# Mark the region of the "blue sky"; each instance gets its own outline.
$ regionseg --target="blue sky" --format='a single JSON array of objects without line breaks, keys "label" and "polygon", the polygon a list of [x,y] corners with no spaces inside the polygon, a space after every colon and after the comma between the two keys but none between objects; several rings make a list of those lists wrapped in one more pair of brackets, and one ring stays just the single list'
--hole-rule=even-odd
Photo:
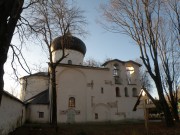
[{"label": "blue sky", "polygon": [[117,34],[109,32],[103,29],[101,25],[97,23],[98,18],[99,19],[103,20],[102,19],[99,12],[99,4],[108,1],[106,0],[77,0],[81,9],[85,11],[88,22],[87,30],[88,30],[90,34],[85,37],[87,38],[83,39],[81,39],[85,42],[87,49],[87,53],[85,58],[87,58],[91,57],[96,59],[100,61],[102,61],[107,58],[115,58],[123,60],[135,60],[135,59],[140,57],[139,53],[138,46],[135,45],[131,39],[126,36],[121,34]]},{"label": "blue sky", "polygon": [[[80,8],[81,9],[85,11],[84,15],[85,15],[88,22],[87,29],[89,33],[85,38],[81,37],[79,37],[86,45],[87,50],[86,54],[85,59],[92,58],[96,59],[98,61],[102,62],[107,58],[118,59],[126,61],[127,60],[134,60],[140,57],[138,46],[134,44],[134,43],[131,39],[126,36],[119,33],[119,34],[112,33],[107,31],[102,28],[100,24],[97,23],[97,19],[101,19],[100,13],[98,9],[99,8],[99,4],[102,3],[109,1],[107,0],[74,0]],[[25,57],[30,66],[30,67],[34,64],[39,64],[39,63],[43,64],[44,67],[47,66],[48,59],[46,58],[48,57],[43,51],[40,46],[34,44],[34,43],[30,43],[23,48]],[[11,67],[10,66],[10,61],[8,60],[5,66],[5,77],[4,75],[5,83],[5,90],[9,90],[10,88],[14,86],[13,79],[11,79],[9,75],[12,71]],[[14,36],[12,43],[14,44],[18,44],[18,38]],[[20,70],[20,76],[22,76],[26,75],[26,73]]]}]

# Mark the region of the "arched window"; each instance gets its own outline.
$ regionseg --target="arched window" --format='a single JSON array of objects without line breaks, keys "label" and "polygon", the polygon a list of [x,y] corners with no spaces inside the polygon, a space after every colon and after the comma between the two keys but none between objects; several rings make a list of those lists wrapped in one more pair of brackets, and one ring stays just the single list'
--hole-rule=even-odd
[{"label": "arched window", "polygon": [[125,97],[128,97],[129,96],[128,92],[128,88],[126,86],[124,89],[125,95]]},{"label": "arched window", "polygon": [[132,95],[133,97],[137,97],[137,90],[138,89],[134,88],[132,90]]},{"label": "arched window", "polygon": [[119,69],[118,64],[114,64],[113,69],[113,76],[120,76],[118,75],[118,71]]},{"label": "arched window", "polygon": [[134,73],[134,67],[130,66],[129,66],[127,68],[126,66],[126,71],[128,83],[129,84],[133,83],[132,82],[132,77]]},{"label": "arched window", "polygon": [[116,89],[116,97],[120,97],[120,91],[119,87],[116,87],[115,91]]},{"label": "arched window", "polygon": [[119,65],[118,64],[114,64],[113,67],[113,75],[115,82],[115,84],[120,84],[119,70]]},{"label": "arched window", "polygon": [[75,98],[74,97],[70,97],[69,100],[69,107],[75,107]]}]

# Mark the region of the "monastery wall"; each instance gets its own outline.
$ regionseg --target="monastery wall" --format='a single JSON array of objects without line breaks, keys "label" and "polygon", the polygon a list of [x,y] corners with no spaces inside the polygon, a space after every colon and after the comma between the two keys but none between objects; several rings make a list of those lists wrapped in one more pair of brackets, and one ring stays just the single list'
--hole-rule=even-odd
[{"label": "monastery wall", "polygon": [[3,92],[2,101],[1,100],[0,111],[0,135],[6,135],[10,132],[23,125],[25,121],[25,107],[23,103],[19,100],[14,97],[8,93],[7,92]]}]

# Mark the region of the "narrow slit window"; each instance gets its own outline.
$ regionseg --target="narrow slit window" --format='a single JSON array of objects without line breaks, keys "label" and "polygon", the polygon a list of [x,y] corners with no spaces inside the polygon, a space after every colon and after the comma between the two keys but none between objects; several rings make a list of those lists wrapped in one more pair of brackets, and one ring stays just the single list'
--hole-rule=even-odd
[{"label": "narrow slit window", "polygon": [[98,119],[98,113],[95,113],[95,119]]},{"label": "narrow slit window", "polygon": [[101,88],[101,94],[105,93],[104,92],[104,90],[102,86]]},{"label": "narrow slit window", "polygon": [[120,91],[119,87],[116,87],[115,91],[116,89],[116,97],[120,97]]},{"label": "narrow slit window", "polygon": [[131,96],[136,97],[138,96],[137,91],[136,87],[135,89],[134,87],[132,90],[133,95]]},{"label": "narrow slit window", "polygon": [[124,88],[125,96],[126,97],[128,97],[129,96],[127,87]]}]

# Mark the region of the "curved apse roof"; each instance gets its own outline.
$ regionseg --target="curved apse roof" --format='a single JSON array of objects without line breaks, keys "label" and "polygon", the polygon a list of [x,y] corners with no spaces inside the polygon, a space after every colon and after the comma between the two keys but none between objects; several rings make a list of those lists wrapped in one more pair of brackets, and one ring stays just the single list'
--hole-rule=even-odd
[{"label": "curved apse roof", "polygon": [[80,52],[84,55],[85,55],[86,51],[86,47],[83,41],[78,38],[71,35],[67,35],[63,37],[63,36],[58,37],[53,40],[51,47],[51,51],[61,50],[62,48],[62,44],[64,39],[65,49],[67,49],[74,50]]}]

